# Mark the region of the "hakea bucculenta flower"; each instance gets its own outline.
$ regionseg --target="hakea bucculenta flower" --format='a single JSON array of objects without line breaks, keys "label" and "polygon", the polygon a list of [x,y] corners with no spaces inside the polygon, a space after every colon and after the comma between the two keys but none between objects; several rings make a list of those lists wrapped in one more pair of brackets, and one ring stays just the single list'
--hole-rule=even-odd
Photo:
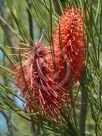
[{"label": "hakea bucculenta flower", "polygon": [[[67,100],[69,94],[66,93],[67,88],[68,89],[67,85],[65,89],[65,85],[70,75],[70,66],[68,61],[63,54],[63,59],[61,54],[56,47],[54,50],[56,54],[53,54],[50,49],[43,44],[38,42],[34,47],[30,47],[29,50],[29,55],[25,61],[22,61],[22,63],[16,67],[15,74],[17,78],[16,84],[21,88],[23,96],[24,97],[26,101],[26,105],[27,109],[32,110],[30,111],[36,112],[39,110],[48,115],[49,115],[55,119],[57,119],[58,118],[57,113],[58,115],[58,110],[61,110],[61,103],[64,102],[64,104]],[[66,64],[66,74],[64,71],[64,61]],[[55,58],[53,61],[53,56],[55,56]],[[54,64],[52,63],[55,63],[55,67],[54,69]]]},{"label": "hakea bucculenta flower", "polygon": [[23,96],[24,97],[26,101],[26,108],[34,112],[38,112],[39,111],[55,119],[57,119],[59,114],[62,109],[62,103],[66,104],[66,102],[70,101],[70,95],[68,83],[71,77],[72,82],[72,86],[73,85],[78,81],[83,69],[84,63],[84,50],[83,29],[83,22],[81,14],[79,9],[75,8],[70,8],[72,9],[66,9],[63,13],[59,20],[59,24],[56,27],[53,36],[53,50],[50,50],[50,47],[45,46],[44,44],[39,42],[34,45],[33,47],[29,47],[29,49],[28,56],[26,56],[26,60],[24,60],[18,65],[17,66],[15,70],[16,80],[16,84],[21,88]]},{"label": "hakea bucculenta flower", "polygon": [[55,29],[56,29],[53,36],[54,44],[55,46],[59,48],[61,47],[62,49],[63,54],[66,54],[68,59],[69,59],[70,64],[71,68],[71,80],[72,84],[74,84],[78,81],[83,70],[85,55],[84,43],[83,28],[83,18],[82,18],[80,9],[76,8],[72,8],[64,10],[63,14],[59,19],[59,23]]}]

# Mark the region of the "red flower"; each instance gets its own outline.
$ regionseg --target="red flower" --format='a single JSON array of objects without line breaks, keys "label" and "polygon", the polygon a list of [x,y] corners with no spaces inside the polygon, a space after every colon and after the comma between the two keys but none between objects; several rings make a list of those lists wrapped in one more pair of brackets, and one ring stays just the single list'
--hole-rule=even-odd
[{"label": "red flower", "polygon": [[[52,53],[49,47],[45,47],[42,43],[38,43],[33,47],[29,48],[30,52],[29,55],[25,61],[21,61],[23,63],[16,67],[16,70],[15,70],[17,78],[16,84],[21,88],[22,92],[23,95],[26,101],[27,110],[28,109],[34,112],[38,112],[39,111],[44,113],[55,119],[59,118],[58,117],[58,113],[62,110],[61,102],[65,103],[71,100],[69,95],[70,95],[69,91],[68,82],[70,76],[72,80],[72,85],[76,83],[79,79],[81,73],[82,73],[84,62],[84,51],[83,30],[83,22],[82,18],[80,14],[80,10],[78,9],[70,8],[72,9],[66,9],[61,17],[53,35],[54,45],[54,52]],[[62,50],[61,48],[62,45]]]},{"label": "red flower", "polygon": [[80,9],[74,8],[69,8],[71,9],[66,9],[63,13],[59,20],[59,24],[57,26],[53,36],[54,44],[56,47],[60,48],[61,45],[62,47],[62,51],[64,55],[65,53],[70,63],[71,69],[71,78],[72,84],[74,84],[78,81],[83,70],[84,64],[85,55],[84,44],[83,26],[83,18],[82,18]]},{"label": "red flower", "polygon": [[[54,68],[52,56],[53,56],[51,53],[50,48],[46,47],[41,43],[37,43],[35,46],[30,48],[30,53],[28,57],[25,61],[22,62],[22,64],[17,66],[15,72],[16,72],[15,75],[17,76],[17,80],[16,84],[21,88],[22,92],[23,95],[26,101],[26,105],[27,109],[32,110],[30,111],[36,112],[40,110],[42,113],[42,110],[45,114],[49,115],[55,119],[58,118],[58,110],[61,110],[61,103],[66,101],[67,96],[66,91],[67,88],[65,88],[63,87],[66,81],[67,81],[67,77],[69,76],[69,64],[67,61],[67,69],[68,71],[66,76],[64,78],[63,67],[63,62],[61,58],[60,51],[56,50],[58,48],[55,48],[56,53],[55,55],[56,71]],[[58,82],[57,80],[56,73],[58,76]],[[57,71],[59,72],[54,72]]]}]

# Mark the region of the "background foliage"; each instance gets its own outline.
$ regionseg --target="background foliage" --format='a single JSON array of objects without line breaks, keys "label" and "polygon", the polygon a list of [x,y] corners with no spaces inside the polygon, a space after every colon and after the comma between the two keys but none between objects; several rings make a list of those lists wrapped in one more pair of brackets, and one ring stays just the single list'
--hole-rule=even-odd
[{"label": "background foliage", "polygon": [[[0,50],[0,110],[0,118],[4,120],[0,124],[0,136],[15,136],[19,135],[26,136],[79,136],[79,135],[84,136],[101,136],[102,134],[102,81],[101,82],[102,76],[102,58],[101,60],[102,54],[102,0],[0,0]],[[20,90],[14,86],[14,82],[12,76],[12,70],[10,70],[12,66],[19,61],[19,57],[12,54],[17,54],[17,50],[11,47],[22,47],[21,43],[29,45],[33,44],[40,39],[42,32],[43,34],[43,42],[48,43],[51,35],[49,34],[58,20],[58,16],[62,14],[63,9],[66,7],[73,7],[71,6],[80,8],[82,12],[84,21],[84,28],[86,56],[86,62],[85,71],[83,77],[77,84],[73,90],[75,92],[76,100],[76,104],[74,108],[74,116],[72,117],[66,114],[62,118],[62,120],[59,124],[46,117],[32,118],[32,113],[25,113],[24,105],[24,101],[20,94]]]}]

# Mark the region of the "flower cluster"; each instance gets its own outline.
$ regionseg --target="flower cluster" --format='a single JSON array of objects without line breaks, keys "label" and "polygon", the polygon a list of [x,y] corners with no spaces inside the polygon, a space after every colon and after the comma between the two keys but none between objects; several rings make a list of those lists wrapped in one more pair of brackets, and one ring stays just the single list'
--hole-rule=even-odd
[{"label": "flower cluster", "polygon": [[66,9],[61,17],[60,17],[58,26],[57,26],[53,36],[54,41],[54,45],[59,48],[62,47],[63,53],[64,54],[66,54],[70,64],[71,68],[71,80],[72,84],[75,84],[79,79],[83,69],[84,64],[84,60],[85,52],[84,47],[83,24],[83,20],[81,14],[80,9],[74,8],[70,8],[72,9]]},{"label": "flower cluster", "polygon": [[16,80],[16,84],[21,88],[22,92],[23,95],[26,101],[26,108],[34,112],[38,112],[39,111],[52,117],[53,118],[57,118],[58,112],[62,111],[62,103],[66,103],[66,102],[70,101],[69,81],[71,81],[72,85],[73,85],[78,81],[83,70],[84,64],[84,49],[83,28],[83,21],[80,10],[76,8],[72,8],[70,9],[66,9],[63,13],[63,15],[59,18],[59,22],[55,28],[55,30],[53,36],[53,51],[51,51],[49,47],[46,46],[42,43],[38,42],[34,47],[30,47],[29,50],[30,51],[29,55],[26,60],[21,62],[21,64],[16,67],[15,73],[17,77]]}]

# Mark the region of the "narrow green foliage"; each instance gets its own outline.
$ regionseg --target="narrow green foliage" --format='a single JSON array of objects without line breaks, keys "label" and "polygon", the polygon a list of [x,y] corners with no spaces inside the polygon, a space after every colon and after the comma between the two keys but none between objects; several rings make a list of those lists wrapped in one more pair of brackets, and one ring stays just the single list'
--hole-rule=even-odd
[{"label": "narrow green foliage", "polygon": [[[7,10],[7,14],[11,17],[7,20],[6,18],[0,18],[0,24],[2,31],[0,28],[0,33],[2,33],[2,39],[0,49],[4,56],[0,64],[0,111],[9,111],[14,114],[15,113],[29,122],[31,122],[33,131],[28,135],[31,136],[33,132],[37,136],[79,136],[80,134],[79,115],[80,117],[81,94],[83,90],[87,97],[86,103],[87,103],[86,119],[86,124],[85,122],[86,129],[85,131],[87,136],[102,136],[102,80],[101,82],[102,76],[102,0],[62,0],[56,0],[57,4],[56,8],[54,0],[32,0],[31,8],[26,0],[5,0],[5,6]],[[22,66],[22,54],[19,54],[14,47],[19,47],[23,48],[23,45],[16,46],[20,43],[24,43],[28,45],[34,45],[36,41],[39,41],[39,39],[35,39],[37,31],[39,29],[39,38],[42,32],[44,33],[42,39],[45,43],[49,44],[51,49],[55,72],[56,72],[56,65],[53,47],[53,31],[59,19],[59,15],[62,14],[65,7],[68,8],[73,7],[77,7],[81,9],[83,17],[84,25],[84,30],[85,52],[86,56],[85,65],[85,72],[82,79],[77,84],[74,88],[71,88],[73,93],[71,94],[75,96],[75,102],[69,105],[68,103],[68,109],[64,114],[65,108],[62,102],[63,112],[60,116],[61,120],[58,122],[56,122],[47,116],[41,114],[41,108],[36,105],[39,110],[39,114],[32,111],[26,112],[25,108],[19,106],[13,98],[17,98],[25,104],[25,100],[23,100],[22,96],[17,95],[18,88],[15,89],[15,85],[14,72],[9,68],[13,66],[15,69],[15,65],[18,61],[21,66],[22,73],[26,87],[30,94],[29,88],[26,82],[25,77]],[[30,35],[29,28],[29,24],[27,12],[28,10],[33,20],[33,26],[34,38],[34,42]],[[32,97],[33,101],[35,101],[34,95]],[[14,48],[6,48],[9,46]],[[20,55],[16,57],[16,53]],[[9,54],[15,54],[15,58],[14,56]],[[6,84],[2,81],[6,80]],[[59,36],[60,34],[60,29],[59,31]],[[60,35],[59,37],[59,42],[60,40]],[[16,133],[17,130],[14,129]],[[10,36],[7,35],[10,33]]]}]

